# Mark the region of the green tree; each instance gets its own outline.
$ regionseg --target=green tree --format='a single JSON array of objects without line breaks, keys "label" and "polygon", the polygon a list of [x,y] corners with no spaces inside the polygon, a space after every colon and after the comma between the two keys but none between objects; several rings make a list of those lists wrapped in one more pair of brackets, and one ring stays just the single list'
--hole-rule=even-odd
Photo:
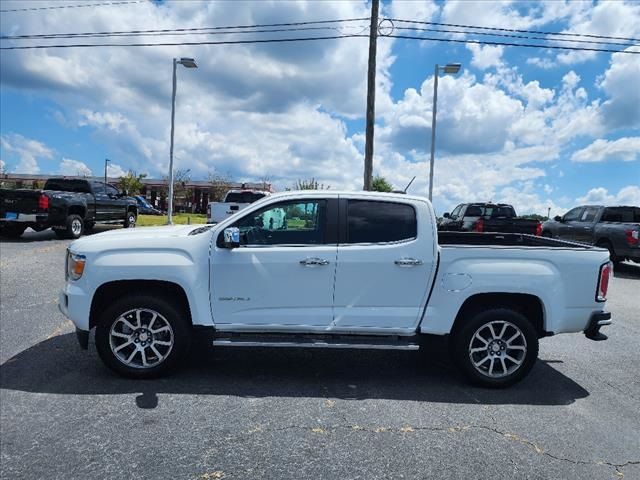
[{"label": "green tree", "polygon": [[372,185],[372,190],[380,192],[393,192],[393,187],[383,176],[377,175],[373,178]]},{"label": "green tree", "polygon": [[290,188],[285,189],[287,190],[327,190],[331,188],[330,185],[326,185],[317,181],[313,176],[312,178],[308,179],[298,179],[294,185]]},{"label": "green tree", "polygon": [[147,177],[147,174],[139,174],[133,170],[129,170],[127,174],[120,177],[119,182],[120,189],[124,191],[125,190],[131,195],[135,195],[140,193],[143,187],[143,183],[142,180]]}]

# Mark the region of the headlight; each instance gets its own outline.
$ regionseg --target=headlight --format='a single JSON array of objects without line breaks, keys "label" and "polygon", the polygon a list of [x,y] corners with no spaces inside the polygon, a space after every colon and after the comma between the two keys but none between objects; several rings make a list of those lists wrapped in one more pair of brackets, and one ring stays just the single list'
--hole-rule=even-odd
[{"label": "headlight", "polygon": [[80,279],[83,274],[86,262],[86,257],[83,255],[73,253],[68,251],[67,255],[66,268],[66,273],[67,279],[76,280]]}]

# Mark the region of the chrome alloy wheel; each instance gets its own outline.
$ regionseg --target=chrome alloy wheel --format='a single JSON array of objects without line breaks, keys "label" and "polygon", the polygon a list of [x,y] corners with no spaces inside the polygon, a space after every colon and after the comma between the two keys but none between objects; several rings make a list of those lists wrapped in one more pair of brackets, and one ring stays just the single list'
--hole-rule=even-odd
[{"label": "chrome alloy wheel", "polygon": [[73,234],[77,236],[81,234],[83,225],[81,220],[77,218],[74,218],[71,222],[71,230]]},{"label": "chrome alloy wheel", "polygon": [[126,366],[145,369],[152,368],[163,362],[170,354],[174,344],[174,334],[171,326],[164,316],[154,310],[146,308],[138,308],[126,312],[119,316],[111,327],[109,335],[110,348],[115,357]]},{"label": "chrome alloy wheel", "polygon": [[136,223],[136,216],[133,214],[129,214],[128,217],[128,223],[130,227],[135,227]]},{"label": "chrome alloy wheel", "polygon": [[469,357],[475,369],[482,374],[491,378],[499,378],[507,376],[518,370],[525,360],[527,349],[527,343],[524,335],[520,329],[512,323],[506,321],[496,320],[485,324],[476,330],[469,344]]}]

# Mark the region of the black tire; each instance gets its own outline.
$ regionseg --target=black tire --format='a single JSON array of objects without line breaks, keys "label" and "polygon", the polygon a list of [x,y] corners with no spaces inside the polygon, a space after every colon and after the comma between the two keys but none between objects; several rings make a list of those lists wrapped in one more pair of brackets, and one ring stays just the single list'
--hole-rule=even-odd
[{"label": "black tire", "polygon": [[543,230],[541,236],[547,238],[553,238],[553,237],[552,233],[548,230]]},{"label": "black tire", "polygon": [[71,214],[66,217],[65,225],[63,229],[54,229],[55,233],[59,238],[74,239],[81,237],[84,232],[84,220],[80,215],[76,214]]},{"label": "black tire", "polygon": [[[491,388],[502,388],[507,387],[521,380],[530,372],[536,361],[538,354],[538,335],[530,321],[522,314],[509,308],[494,308],[492,309],[474,313],[467,319],[461,319],[465,323],[453,333],[451,340],[451,352],[453,356],[453,361],[470,381],[478,385]],[[494,330],[507,340],[517,333],[522,335],[507,343],[494,336],[490,337],[485,333],[490,331],[490,323]],[[475,337],[476,333],[485,339],[486,345]],[[490,368],[496,368],[495,372],[489,372]],[[472,353],[472,348],[481,351]],[[501,329],[507,323],[506,330]]]},{"label": "black tire", "polygon": [[21,225],[17,224],[10,224],[0,227],[0,235],[12,239],[16,239],[20,238],[26,229],[26,226]]},{"label": "black tire", "polygon": [[[172,302],[151,295],[135,294],[119,299],[104,311],[97,324],[95,339],[98,353],[105,365],[122,376],[138,379],[156,378],[177,367],[189,351],[191,342],[191,332],[184,311]],[[128,320],[137,330],[120,330],[127,326],[121,319],[125,313]],[[136,351],[132,358],[131,363],[127,364],[125,358],[121,359],[113,349],[118,349],[125,357]],[[149,333],[161,326],[169,325],[170,329],[160,333]],[[118,336],[112,336],[112,329],[115,334],[121,333],[130,334],[128,339]],[[172,342],[172,346],[161,346],[155,343],[159,341]],[[143,362],[143,357],[146,362],[155,363],[147,367],[137,364]],[[140,311],[140,322],[136,323],[136,311]],[[150,345],[143,347],[143,337]],[[156,352],[167,357],[162,358],[154,353],[153,346]],[[157,314],[156,320],[151,322],[153,313]]]},{"label": "black tire", "polygon": [[123,224],[124,228],[134,228],[136,225],[137,218],[137,214],[133,211],[128,211],[126,215],[125,220]]},{"label": "black tire", "polygon": [[612,244],[607,240],[602,240],[598,242],[596,246],[607,249],[609,252],[610,256],[610,260],[614,265],[615,266],[619,265],[622,260],[615,253],[615,251]]}]

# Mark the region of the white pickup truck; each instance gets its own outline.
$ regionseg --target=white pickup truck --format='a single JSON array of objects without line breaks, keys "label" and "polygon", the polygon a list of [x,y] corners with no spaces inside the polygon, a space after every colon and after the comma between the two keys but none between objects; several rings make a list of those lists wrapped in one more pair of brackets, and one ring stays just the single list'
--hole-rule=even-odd
[{"label": "white pickup truck", "polygon": [[210,202],[207,207],[207,223],[212,224],[218,223],[246,208],[252,203],[272,194],[270,191],[250,190],[245,189],[239,190],[234,189],[227,192],[223,202]]},{"label": "white pickup truck", "polygon": [[[160,227],[110,231],[77,240],[67,249],[66,284],[59,297],[59,309],[75,323],[81,347],[87,349],[90,329],[96,328],[95,340],[98,353],[107,366],[126,377],[145,378],[157,376],[176,365],[189,350],[192,334],[208,332],[213,346],[248,346],[383,349],[418,349],[427,335],[448,336],[454,361],[473,382],[492,387],[508,386],[524,377],[536,362],[539,338],[560,333],[581,332],[593,340],[607,339],[599,330],[611,322],[611,314],[604,310],[611,267],[608,250],[564,241],[519,234],[437,232],[434,211],[427,199],[398,194],[313,191],[279,193],[254,203],[244,211],[216,225]],[[277,215],[283,220],[273,228],[264,220]]]}]

